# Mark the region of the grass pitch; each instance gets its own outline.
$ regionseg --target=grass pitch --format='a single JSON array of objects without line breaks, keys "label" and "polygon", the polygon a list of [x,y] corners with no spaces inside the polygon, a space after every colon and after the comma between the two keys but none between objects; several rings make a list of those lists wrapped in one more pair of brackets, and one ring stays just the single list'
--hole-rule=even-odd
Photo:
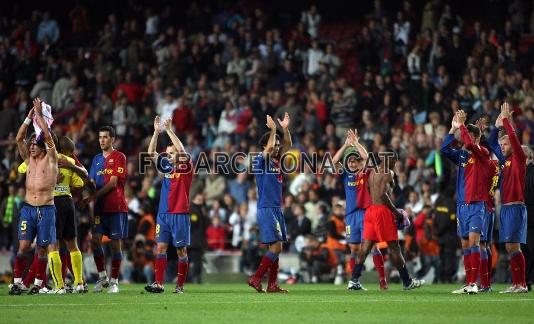
[{"label": "grass pitch", "polygon": [[495,284],[493,293],[474,295],[451,295],[451,291],[459,285],[429,285],[417,290],[404,292],[399,284],[392,284],[388,291],[379,291],[375,283],[366,283],[369,291],[346,291],[345,286],[323,285],[281,285],[291,291],[288,295],[272,294],[258,294],[245,284],[220,284],[186,285],[186,293],[181,295],[172,294],[173,284],[167,284],[165,294],[149,294],[144,292],[143,285],[120,285],[120,294],[114,295],[89,293],[81,295],[74,294],[62,295],[9,296],[7,285],[0,286],[0,323],[145,323],[149,324],[166,323],[347,323],[355,322],[364,323],[450,323],[470,321],[480,323],[521,323],[534,322],[534,297],[533,293],[504,295],[495,292],[506,287]]}]

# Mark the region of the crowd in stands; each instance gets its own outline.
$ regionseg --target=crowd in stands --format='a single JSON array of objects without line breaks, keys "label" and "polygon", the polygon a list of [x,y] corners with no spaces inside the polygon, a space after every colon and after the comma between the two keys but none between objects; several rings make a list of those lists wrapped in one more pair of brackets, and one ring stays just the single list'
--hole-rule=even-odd
[{"label": "crowd in stands", "polygon": [[[288,111],[295,152],[332,156],[343,143],[347,129],[356,128],[367,151],[378,152],[390,147],[399,152],[400,160],[396,167],[395,205],[407,210],[414,225],[400,234],[408,261],[421,260],[411,270],[421,277],[434,267],[437,282],[456,281],[458,265],[454,191],[456,168],[439,154],[439,147],[450,126],[452,115],[460,107],[474,120],[485,115],[492,126],[505,99],[513,105],[515,125],[523,144],[534,144],[534,46],[524,46],[522,37],[534,32],[534,9],[528,1],[495,1],[476,16],[468,16],[445,1],[431,0],[417,6],[410,1],[400,1],[394,6],[383,0],[367,1],[372,9],[359,19],[341,23],[321,10],[322,2],[281,17],[266,2],[244,1],[223,1],[218,5],[196,1],[152,8],[132,1],[121,11],[98,13],[106,19],[93,20],[95,7],[77,1],[62,24],[54,12],[44,10],[0,12],[0,247],[4,252],[16,246],[16,214],[24,196],[24,182],[16,170],[20,161],[13,138],[31,106],[31,98],[38,97],[53,106],[55,134],[70,136],[76,144],[76,155],[87,168],[99,150],[97,131],[103,125],[113,125],[118,135],[114,147],[128,156],[126,193],[130,220],[129,272],[124,272],[125,280],[150,280],[153,217],[156,213],[161,180],[154,168],[139,170],[139,153],[146,151],[155,115],[172,119],[173,127],[195,161],[204,152],[259,152],[258,139],[266,132],[265,115],[280,117]],[[252,271],[261,252],[256,223],[256,188],[252,174],[195,174],[190,195],[192,200],[193,252],[215,251],[242,255],[242,271]],[[344,193],[340,176],[331,173],[315,174],[305,167],[299,173],[284,177],[284,212],[289,236],[288,253],[300,253],[303,267],[326,273],[337,267],[344,255],[332,250],[320,250],[330,236],[343,243],[332,218],[343,216]],[[78,210],[80,248],[90,255],[91,209]],[[505,251],[496,243],[494,249],[505,256]],[[505,280],[506,268],[496,272]],[[179,10],[185,19],[175,19]]]}]

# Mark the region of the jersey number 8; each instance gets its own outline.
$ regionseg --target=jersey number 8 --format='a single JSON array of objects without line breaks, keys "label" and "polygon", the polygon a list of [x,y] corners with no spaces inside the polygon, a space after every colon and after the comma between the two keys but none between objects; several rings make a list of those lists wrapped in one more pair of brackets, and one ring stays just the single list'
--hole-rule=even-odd
[{"label": "jersey number 8", "polygon": [[94,225],[99,225],[100,223],[100,218],[99,216],[95,216],[94,221]]}]

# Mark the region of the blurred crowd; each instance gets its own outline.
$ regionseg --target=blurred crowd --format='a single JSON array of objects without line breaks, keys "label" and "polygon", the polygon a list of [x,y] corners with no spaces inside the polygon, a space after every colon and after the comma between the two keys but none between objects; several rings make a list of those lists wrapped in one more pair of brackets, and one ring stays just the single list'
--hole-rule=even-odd
[{"label": "blurred crowd", "polygon": [[[161,181],[154,168],[140,173],[138,154],[147,149],[155,115],[172,119],[173,127],[194,160],[203,152],[258,152],[258,139],[266,132],[265,115],[279,116],[288,111],[295,152],[334,154],[342,144],[347,130],[354,127],[368,151],[379,152],[390,146],[401,155],[396,168],[395,205],[406,209],[414,224],[400,235],[408,260],[414,264],[411,270],[421,277],[434,267],[435,281],[450,282],[457,279],[458,266],[454,190],[456,168],[439,154],[439,147],[450,126],[451,117],[460,106],[474,120],[485,115],[492,126],[504,99],[513,104],[515,125],[523,144],[534,144],[534,46],[522,46],[522,37],[534,32],[533,4],[522,0],[493,2],[475,17],[467,16],[444,1],[436,0],[416,4],[405,0],[391,7],[384,0],[366,1],[371,9],[361,20],[340,24],[335,17],[322,16],[321,8],[313,5],[279,18],[267,3],[222,1],[217,5],[197,1],[151,8],[130,0],[124,10],[104,13],[106,18],[98,24],[90,19],[93,7],[78,1],[68,13],[69,24],[60,24],[52,12],[37,10],[28,13],[0,12],[0,247],[8,251],[16,242],[16,214],[24,195],[23,180],[16,170],[20,162],[14,141],[16,132],[30,108],[32,98],[38,97],[53,106],[55,134],[72,137],[76,144],[76,154],[86,167],[99,151],[97,129],[105,124],[114,126],[118,135],[114,147],[128,155],[126,195],[129,206],[130,238],[128,280],[150,280],[154,223]],[[193,235],[191,250],[200,261],[205,251],[242,255],[241,271],[252,271],[262,251],[256,224],[256,191],[253,175],[233,174],[196,174],[191,188]],[[319,271],[328,276],[345,260],[327,244],[328,236],[344,247],[344,234],[335,225],[344,215],[344,194],[340,175],[313,173],[304,168],[284,179],[284,212],[289,236],[288,252],[299,253],[303,271]],[[78,210],[80,247],[89,254],[91,209]],[[185,11],[185,19],[177,22],[176,13]],[[505,268],[495,274],[506,281]],[[200,274],[201,262],[193,273]],[[494,250],[505,253],[496,243]]]}]

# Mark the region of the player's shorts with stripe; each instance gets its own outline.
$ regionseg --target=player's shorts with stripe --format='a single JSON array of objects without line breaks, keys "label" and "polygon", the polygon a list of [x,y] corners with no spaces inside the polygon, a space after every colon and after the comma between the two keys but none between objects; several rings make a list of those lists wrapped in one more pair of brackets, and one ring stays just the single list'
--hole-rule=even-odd
[{"label": "player's shorts with stripe", "polygon": [[491,242],[493,237],[494,222],[494,218],[495,216],[494,212],[490,212],[486,207],[483,223],[483,226],[481,236],[481,242]]},{"label": "player's shorts with stripe", "polygon": [[45,247],[56,242],[56,231],[55,222],[56,210],[54,205],[33,206],[23,202],[23,206],[21,210],[18,225],[18,239],[32,242],[37,237],[36,243],[40,246]]},{"label": "player's shorts with stripe", "polygon": [[372,205],[366,209],[364,218],[363,235],[363,239],[376,242],[391,241],[397,241],[398,239],[397,227],[394,214],[384,205]]},{"label": "player's shorts with stripe", "polygon": [[102,234],[107,236],[113,240],[118,240],[123,239],[128,237],[128,218],[127,213],[121,212],[116,213],[102,213],[99,215],[95,215],[93,219],[93,232]]},{"label": "player's shorts with stripe", "polygon": [[184,213],[180,214],[174,213],[160,213],[157,215],[156,236],[156,242],[161,243],[172,243],[176,247],[190,246],[190,236],[191,228],[190,215]]},{"label": "player's shorts with stripe", "polygon": [[484,202],[473,202],[468,204],[466,203],[461,203],[457,204],[457,233],[459,237],[463,238],[467,238],[470,232],[479,233],[483,233],[484,215],[485,217],[486,208]]},{"label": "player's shorts with stripe", "polygon": [[77,235],[77,220],[75,216],[75,209],[73,201],[71,197],[67,195],[63,195],[54,197],[54,204],[56,208],[56,234],[58,240],[63,239],[74,239]]},{"label": "player's shorts with stripe", "polygon": [[362,242],[362,235],[364,226],[364,222],[365,210],[358,208],[353,212],[346,215],[345,218],[346,228],[347,242],[351,244],[358,244]]},{"label": "player's shorts with stripe", "polygon": [[500,219],[499,238],[501,243],[519,243],[526,244],[527,230],[527,212],[525,204],[514,204],[512,205],[504,205],[501,207],[499,221]]},{"label": "player's shorts with stripe", "polygon": [[257,211],[257,220],[260,232],[260,238],[262,243],[271,243],[279,241],[286,241],[286,229],[285,220],[281,208],[277,207],[271,208],[259,208]]}]

